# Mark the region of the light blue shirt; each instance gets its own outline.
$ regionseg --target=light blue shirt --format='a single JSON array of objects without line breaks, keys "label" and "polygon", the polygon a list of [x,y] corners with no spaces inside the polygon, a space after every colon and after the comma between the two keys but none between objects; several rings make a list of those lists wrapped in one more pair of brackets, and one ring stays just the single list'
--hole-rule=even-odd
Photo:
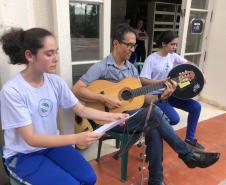
[{"label": "light blue shirt", "polygon": [[126,61],[123,68],[119,68],[116,63],[111,53],[110,55],[109,55],[101,61],[91,66],[87,72],[80,78],[84,83],[88,85],[89,84],[93,81],[103,79],[101,80],[106,80],[114,82],[118,82],[122,80],[127,77],[132,77],[139,78],[139,76],[137,70],[133,64],[132,64],[128,61]]}]

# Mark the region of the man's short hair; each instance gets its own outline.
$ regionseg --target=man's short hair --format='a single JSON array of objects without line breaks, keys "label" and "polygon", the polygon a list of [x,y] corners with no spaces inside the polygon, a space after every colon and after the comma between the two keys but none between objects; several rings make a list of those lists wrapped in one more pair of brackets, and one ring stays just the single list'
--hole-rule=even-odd
[{"label": "man's short hair", "polygon": [[134,33],[135,37],[136,36],[136,32],[135,31],[132,27],[127,24],[119,24],[116,28],[112,38],[112,41],[116,40],[120,42],[124,40],[124,36],[125,34],[130,32]]}]

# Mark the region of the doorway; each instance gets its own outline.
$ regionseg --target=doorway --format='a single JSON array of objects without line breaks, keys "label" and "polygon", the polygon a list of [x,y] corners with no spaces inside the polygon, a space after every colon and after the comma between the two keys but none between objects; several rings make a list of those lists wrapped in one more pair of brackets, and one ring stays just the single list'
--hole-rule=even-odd
[{"label": "doorway", "polygon": [[163,1],[155,0],[139,0],[141,1],[133,0],[116,0],[112,1],[111,30],[112,31],[114,30],[116,25],[123,22],[129,24],[136,29],[136,24],[139,19],[143,20],[144,24],[144,28],[149,36],[147,41],[145,42],[146,54],[148,55],[153,52],[157,50],[155,40],[159,33],[163,31],[170,30],[174,31],[179,32],[180,18],[180,12],[181,8],[182,0],[161,0]]},{"label": "doorway", "polygon": [[[179,43],[177,52],[190,61],[193,62],[199,66],[202,64],[205,58],[205,46],[207,35],[208,26],[211,18],[211,1],[207,0],[202,0],[198,1],[194,0],[128,0],[112,0],[111,17],[111,34],[115,28],[117,24],[122,23],[127,23],[134,27],[137,20],[141,18],[144,22],[144,29],[148,32],[149,38],[146,44],[146,51],[147,55],[158,50],[155,42],[156,37],[163,31],[171,30],[177,32],[179,36]],[[192,32],[192,21],[201,22],[202,26],[200,32]]]}]

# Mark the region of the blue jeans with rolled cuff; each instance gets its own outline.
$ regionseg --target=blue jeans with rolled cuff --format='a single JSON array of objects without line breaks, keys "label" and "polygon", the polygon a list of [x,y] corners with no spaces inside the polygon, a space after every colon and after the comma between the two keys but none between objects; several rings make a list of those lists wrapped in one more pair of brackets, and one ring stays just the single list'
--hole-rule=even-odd
[{"label": "blue jeans with rolled cuff", "polygon": [[[163,139],[167,142],[174,151],[182,156],[189,154],[191,151],[187,146],[183,140],[181,140],[179,136],[177,136],[171,125],[169,123],[169,119],[163,113],[158,106],[153,105],[152,111],[146,127],[144,130],[145,134],[145,142],[147,146],[147,150],[146,150],[149,161],[149,183],[151,184],[158,185],[162,183],[163,179],[163,167],[162,163],[163,159]],[[134,116],[128,120],[128,123],[124,126],[118,126],[112,129],[113,131],[120,132],[127,130],[128,132],[132,132],[136,129],[136,132],[142,132],[145,122],[146,117],[149,107],[145,107]],[[137,110],[129,111],[126,113],[132,114]]]}]

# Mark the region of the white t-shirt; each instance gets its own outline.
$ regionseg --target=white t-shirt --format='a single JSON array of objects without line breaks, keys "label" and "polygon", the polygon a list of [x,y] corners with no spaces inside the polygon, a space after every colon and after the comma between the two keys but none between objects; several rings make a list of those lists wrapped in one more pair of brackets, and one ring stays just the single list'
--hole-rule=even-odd
[{"label": "white t-shirt", "polygon": [[20,135],[16,132],[16,128],[25,126],[31,124],[37,134],[58,135],[59,131],[57,128],[57,118],[58,106],[59,106],[65,109],[72,108],[79,101],[73,94],[65,82],[57,75],[44,73],[44,82],[41,88],[36,88],[32,87],[29,83],[25,81],[20,73],[6,83],[3,87],[1,91],[0,97],[1,107],[1,116],[2,128],[4,131],[4,138],[5,142],[4,151],[4,158],[7,158],[16,154],[17,153],[29,153],[37,151],[43,149],[43,148],[32,147],[26,143]]},{"label": "white t-shirt", "polygon": [[[144,63],[142,70],[140,74],[140,77],[153,80],[159,80],[167,78],[168,75],[171,70],[171,69],[180,64],[183,64],[188,62],[188,61],[179,55],[175,53],[168,53],[168,55],[166,56],[160,56],[157,51],[148,56]],[[163,91],[156,91],[153,93],[158,93]]]}]

